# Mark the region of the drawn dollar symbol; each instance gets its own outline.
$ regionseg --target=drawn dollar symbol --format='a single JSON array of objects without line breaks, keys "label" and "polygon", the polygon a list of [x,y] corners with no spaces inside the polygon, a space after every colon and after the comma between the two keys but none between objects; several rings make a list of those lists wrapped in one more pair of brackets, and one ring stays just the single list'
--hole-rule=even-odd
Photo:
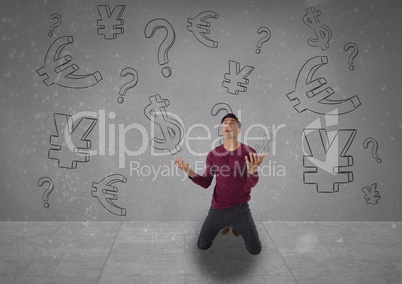
[{"label": "drawn dollar symbol", "polygon": [[316,38],[309,38],[307,43],[311,46],[315,47],[320,46],[322,50],[325,50],[330,47],[329,42],[332,36],[332,32],[329,27],[320,23],[319,16],[321,15],[321,11],[317,10],[313,7],[306,9],[307,13],[303,18],[304,23],[308,26],[314,30]]},{"label": "drawn dollar symbol", "polygon": [[160,95],[157,94],[149,98],[150,104],[148,104],[144,110],[145,116],[154,123],[158,124],[163,138],[157,137],[152,138],[151,142],[151,146],[155,149],[165,151],[169,151],[171,155],[181,151],[180,143],[182,139],[183,128],[181,124],[176,120],[168,116],[166,112],[166,108],[170,105],[169,99],[162,99]]}]

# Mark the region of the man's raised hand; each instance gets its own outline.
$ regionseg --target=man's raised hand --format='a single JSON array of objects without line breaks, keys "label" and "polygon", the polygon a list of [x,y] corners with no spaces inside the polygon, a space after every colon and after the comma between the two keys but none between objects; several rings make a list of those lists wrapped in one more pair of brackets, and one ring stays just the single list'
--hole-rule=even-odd
[{"label": "man's raised hand", "polygon": [[245,158],[247,166],[248,173],[251,175],[255,175],[258,170],[259,165],[261,164],[265,155],[265,152],[260,155],[258,155],[254,153],[249,153],[249,156],[246,155]]},{"label": "man's raised hand", "polygon": [[196,175],[194,171],[190,168],[189,164],[184,162],[184,161],[181,157],[174,160],[174,162],[175,166],[187,173],[190,177],[194,177]]}]

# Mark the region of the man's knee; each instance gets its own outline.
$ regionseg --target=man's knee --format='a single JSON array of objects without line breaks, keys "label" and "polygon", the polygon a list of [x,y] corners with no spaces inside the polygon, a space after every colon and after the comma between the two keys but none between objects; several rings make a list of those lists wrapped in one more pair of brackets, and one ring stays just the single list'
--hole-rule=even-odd
[{"label": "man's knee", "polygon": [[251,242],[246,242],[246,248],[249,253],[253,255],[257,255],[261,253],[262,250],[262,246],[260,240],[255,240]]},{"label": "man's knee", "polygon": [[212,244],[213,243],[204,242],[199,240],[197,243],[197,247],[201,250],[206,250],[210,248]]},{"label": "man's knee", "polygon": [[250,254],[255,255],[256,255],[260,254],[262,250],[262,246],[261,245],[251,248],[246,249],[248,250]]}]

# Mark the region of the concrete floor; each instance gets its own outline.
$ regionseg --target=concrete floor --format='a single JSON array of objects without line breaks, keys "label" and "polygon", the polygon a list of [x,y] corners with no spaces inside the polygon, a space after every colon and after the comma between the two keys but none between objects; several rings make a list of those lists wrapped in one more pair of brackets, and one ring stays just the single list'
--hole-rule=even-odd
[{"label": "concrete floor", "polygon": [[206,251],[199,251],[196,242],[201,223],[194,222],[0,222],[0,283],[136,283],[320,283],[402,283],[402,224],[398,222],[256,222],[263,246],[262,254],[253,257],[246,251],[241,237],[236,237],[231,233],[225,236],[218,235],[212,247]]}]

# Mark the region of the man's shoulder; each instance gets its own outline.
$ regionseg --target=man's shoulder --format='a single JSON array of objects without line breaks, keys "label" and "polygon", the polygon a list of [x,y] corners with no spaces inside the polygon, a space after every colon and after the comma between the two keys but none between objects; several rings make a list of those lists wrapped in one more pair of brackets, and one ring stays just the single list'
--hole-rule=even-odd
[{"label": "man's shoulder", "polygon": [[242,151],[246,151],[247,153],[251,152],[253,153],[257,153],[255,149],[245,144],[241,143],[241,147]]},{"label": "man's shoulder", "polygon": [[221,145],[220,145],[211,150],[208,154],[209,155],[213,155],[219,153],[221,153],[225,151],[223,144]]},{"label": "man's shoulder", "polygon": [[[234,152],[234,153],[243,155],[244,154],[253,153],[257,153],[255,149],[243,143],[240,143],[240,146]],[[208,153],[208,156],[212,157],[215,156],[221,156],[229,153],[224,147],[223,145],[219,145],[213,149]]]}]

